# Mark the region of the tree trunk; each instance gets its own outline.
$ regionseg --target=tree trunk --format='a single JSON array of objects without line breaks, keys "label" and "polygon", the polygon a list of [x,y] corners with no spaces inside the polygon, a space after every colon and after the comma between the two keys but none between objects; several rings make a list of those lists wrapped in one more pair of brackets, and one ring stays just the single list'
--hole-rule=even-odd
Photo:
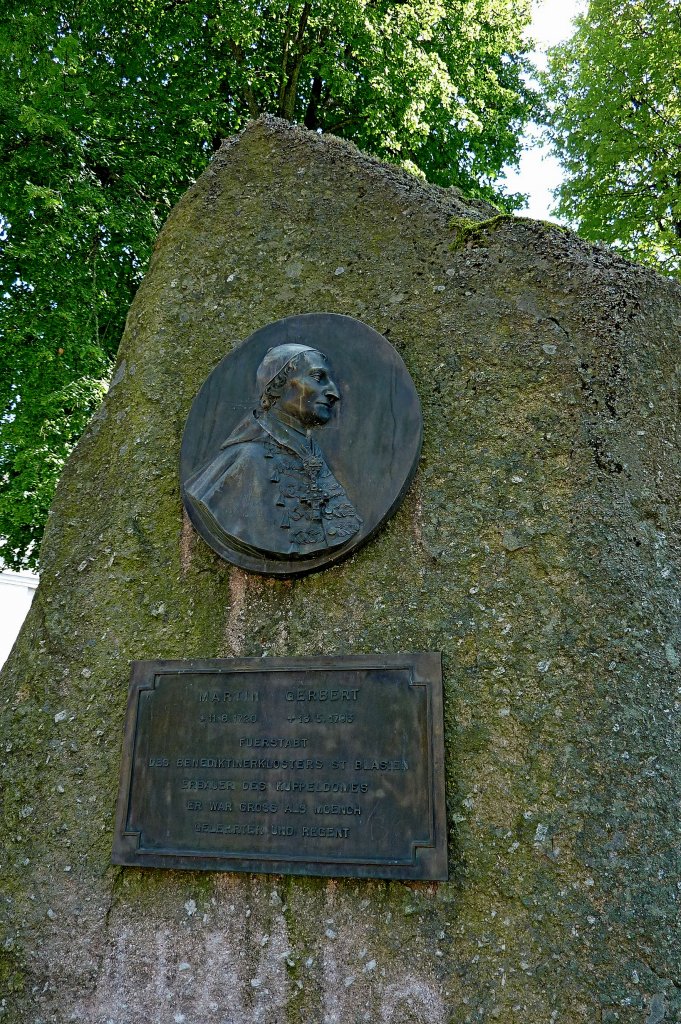
[{"label": "tree trunk", "polygon": [[315,73],[313,80],[309,99],[304,121],[305,127],[311,130],[315,130],[320,127],[319,116],[319,105],[322,93],[323,81],[319,74]]}]

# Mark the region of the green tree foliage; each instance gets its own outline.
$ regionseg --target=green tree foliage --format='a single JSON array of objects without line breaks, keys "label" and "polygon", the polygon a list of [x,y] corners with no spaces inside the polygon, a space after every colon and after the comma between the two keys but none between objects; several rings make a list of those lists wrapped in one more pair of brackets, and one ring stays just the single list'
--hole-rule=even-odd
[{"label": "green tree foliage", "polygon": [[262,112],[270,112],[318,130],[348,137],[364,150],[422,171],[433,182],[455,185],[512,210],[517,197],[503,196],[497,187],[504,164],[517,158],[519,136],[535,101],[523,78],[525,48],[520,33],[529,20],[529,0],[330,0],[254,3],[247,0],[131,0],[118,4],[105,0],[49,0],[28,4],[6,0],[0,33],[0,218],[2,257],[0,276],[0,536],[7,539],[2,553],[8,565],[33,564],[57,475],[105,387],[129,303],[145,267],[157,231],[172,204],[201,171],[222,139]]},{"label": "green tree foliage", "polygon": [[550,109],[550,133],[568,177],[560,190],[558,212],[573,222],[585,238],[614,244],[634,258],[678,277],[681,272],[681,5],[675,0],[591,0],[586,14],[576,20],[576,31],[566,43],[553,49],[545,82]]}]

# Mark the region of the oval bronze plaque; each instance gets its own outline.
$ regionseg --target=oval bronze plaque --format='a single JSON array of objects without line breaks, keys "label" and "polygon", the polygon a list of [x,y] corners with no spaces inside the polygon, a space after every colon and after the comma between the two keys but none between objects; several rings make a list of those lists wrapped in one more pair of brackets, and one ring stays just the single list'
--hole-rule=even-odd
[{"label": "oval bronze plaque", "polygon": [[418,396],[404,362],[387,340],[367,325],[348,316],[314,313],[289,317],[263,327],[225,357],[205,381],[192,405],[183,434],[180,470],[183,501],[193,525],[206,542],[225,559],[254,573],[289,576],[300,575],[332,565],[363,545],[400,504],[416,470],[422,439],[422,420]]}]

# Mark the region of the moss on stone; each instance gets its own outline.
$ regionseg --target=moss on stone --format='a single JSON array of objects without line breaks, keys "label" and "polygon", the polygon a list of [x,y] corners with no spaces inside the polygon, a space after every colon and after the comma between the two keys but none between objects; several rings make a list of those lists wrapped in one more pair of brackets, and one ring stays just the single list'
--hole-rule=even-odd
[{"label": "moss on stone", "polygon": [[[0,992],[8,996],[24,992],[26,987],[23,957],[13,950],[5,948],[0,951]],[[0,1001],[0,1019],[2,1019],[4,1007]]]},{"label": "moss on stone", "polygon": [[452,217],[449,227],[455,232],[455,239],[451,247],[454,252],[482,239],[497,228],[505,224],[516,226],[520,224],[526,225],[534,230],[539,229],[556,231],[568,235],[570,230],[555,222],[508,214],[499,213],[491,217],[483,219],[475,219],[463,217]]}]

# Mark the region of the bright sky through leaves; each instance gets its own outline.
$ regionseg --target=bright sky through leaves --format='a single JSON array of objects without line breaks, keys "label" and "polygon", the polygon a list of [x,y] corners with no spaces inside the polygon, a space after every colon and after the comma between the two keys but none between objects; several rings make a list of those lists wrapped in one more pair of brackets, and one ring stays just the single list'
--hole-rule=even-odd
[{"label": "bright sky through leaves", "polygon": [[[551,210],[555,203],[552,193],[560,185],[562,178],[562,168],[556,157],[552,155],[548,146],[537,143],[534,148],[526,148],[521,157],[519,169],[508,171],[506,180],[508,191],[526,193],[529,197],[528,206],[518,211],[520,215],[543,219],[558,220]],[[536,42],[536,48],[531,57],[540,70],[546,70],[545,50],[572,35],[572,19],[578,14],[584,13],[587,0],[536,0],[532,26],[527,32]],[[527,147],[537,138],[537,130],[530,127],[525,136]]]}]

